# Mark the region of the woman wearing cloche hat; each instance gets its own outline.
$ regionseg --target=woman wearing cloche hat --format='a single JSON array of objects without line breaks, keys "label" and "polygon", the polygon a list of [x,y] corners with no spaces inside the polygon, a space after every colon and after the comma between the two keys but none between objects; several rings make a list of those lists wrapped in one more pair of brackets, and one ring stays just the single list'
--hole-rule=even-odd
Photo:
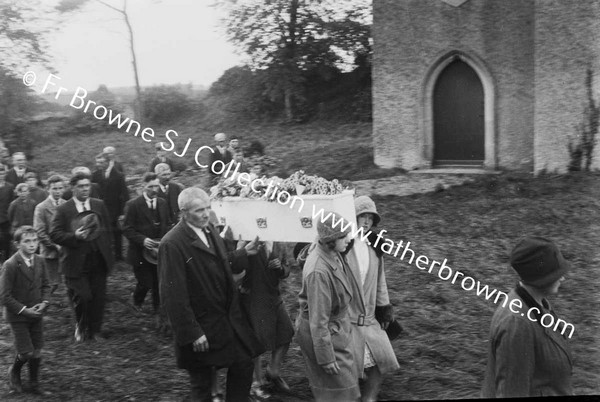
[{"label": "woman wearing cloche hat", "polygon": [[299,313],[296,321],[297,341],[301,349],[306,365],[307,375],[314,398],[318,401],[349,401],[358,400],[360,393],[358,385],[358,371],[355,357],[359,353],[355,349],[359,343],[354,340],[354,335],[348,312],[350,300],[357,292],[356,283],[350,276],[349,268],[341,254],[349,244],[348,230],[340,230],[346,224],[334,226],[334,221],[339,222],[342,217],[335,213],[327,211],[323,216],[328,216],[323,222],[317,221],[318,242],[307,257],[303,271],[302,287],[299,296]]},{"label": "woman wearing cloche hat", "polygon": [[[355,330],[361,334],[363,354],[359,358],[364,358],[359,366],[364,366],[364,381],[361,387],[362,401],[376,401],[384,374],[398,370],[399,366],[387,332],[388,326],[393,323],[392,328],[399,325],[394,319],[388,293],[384,267],[383,256],[377,253],[368,241],[363,241],[359,234],[352,242],[348,249],[347,259],[351,273],[358,284],[359,293],[354,296],[350,304],[350,317]],[[372,199],[366,196],[360,196],[355,199],[355,210],[358,226],[366,234],[379,224],[381,218]]]},{"label": "woman wearing cloche hat", "polygon": [[553,242],[543,237],[528,237],[517,243],[511,254],[510,263],[519,276],[520,280],[515,289],[511,291],[505,304],[498,307],[491,321],[488,361],[482,392],[482,397],[518,397],[556,395],[572,395],[572,360],[567,337],[572,335],[572,325],[558,319],[546,298],[557,293],[569,265]]}]

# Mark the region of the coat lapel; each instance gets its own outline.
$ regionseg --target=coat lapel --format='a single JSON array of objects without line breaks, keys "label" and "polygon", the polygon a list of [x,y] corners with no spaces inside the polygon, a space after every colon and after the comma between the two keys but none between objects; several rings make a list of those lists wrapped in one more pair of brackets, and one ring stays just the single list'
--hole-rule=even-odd
[{"label": "coat lapel", "polygon": [[184,225],[185,231],[185,232],[192,240],[192,241],[191,245],[207,253],[217,256],[217,254],[216,250],[213,250],[207,247],[205,244],[199,237],[194,230],[189,227],[184,221],[180,221],[180,224]]},{"label": "coat lapel", "polygon": [[[16,255],[17,261],[16,260],[17,264],[18,265],[20,270],[30,281],[34,281],[35,279],[35,270],[27,266],[27,265],[21,255],[17,251],[17,257]],[[35,257],[34,260],[35,262]]]}]

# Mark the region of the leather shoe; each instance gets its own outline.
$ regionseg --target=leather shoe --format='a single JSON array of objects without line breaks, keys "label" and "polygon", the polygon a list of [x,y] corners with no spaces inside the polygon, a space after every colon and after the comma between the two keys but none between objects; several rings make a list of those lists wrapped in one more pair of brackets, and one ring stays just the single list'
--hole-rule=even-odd
[{"label": "leather shoe", "polygon": [[265,378],[273,384],[275,388],[276,389],[281,392],[289,393],[290,392],[290,388],[288,384],[280,377],[282,376],[274,376],[267,371],[265,373]]}]

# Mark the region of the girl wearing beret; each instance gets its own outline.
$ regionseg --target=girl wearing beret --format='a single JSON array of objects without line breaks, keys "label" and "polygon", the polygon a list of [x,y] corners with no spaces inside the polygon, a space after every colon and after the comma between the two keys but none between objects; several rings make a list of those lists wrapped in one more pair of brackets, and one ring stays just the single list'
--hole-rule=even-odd
[{"label": "girl wearing beret", "polygon": [[[556,245],[549,240],[541,237],[530,237],[522,240],[516,245],[511,254],[510,263],[520,277],[519,283],[509,294],[506,306],[500,305],[492,318],[490,333],[488,361],[482,392],[483,398],[572,395],[572,359],[567,337],[572,334],[572,326],[563,321],[561,326],[556,327],[552,325],[545,327],[541,323],[558,322],[558,318],[546,298],[557,293],[559,288],[569,267]],[[519,300],[522,307],[519,311]]]},{"label": "girl wearing beret", "polygon": [[342,254],[349,242],[348,230],[342,231],[339,226],[333,228],[333,218],[336,222],[343,218],[332,212],[324,222],[317,221],[318,242],[308,256],[303,269],[302,287],[299,296],[299,312],[296,323],[297,329],[297,341],[301,349],[305,362],[310,386],[316,401],[354,401],[360,399],[360,391],[358,385],[358,362],[355,356],[363,357],[362,350],[358,351],[361,343],[356,341],[353,327],[348,314],[349,303],[357,291],[355,281],[351,280],[349,268]]},{"label": "girl wearing beret", "polygon": [[[361,338],[364,342],[364,355],[362,356],[364,365],[364,381],[361,391],[363,401],[376,401],[384,374],[397,370],[399,366],[391,343],[385,330],[393,320],[392,306],[389,299],[382,255],[377,253],[373,247],[366,241],[362,241],[358,235],[348,248],[347,258],[351,273],[359,285],[359,292],[353,298],[350,304],[350,318],[355,330],[362,334]],[[375,203],[368,196],[360,196],[355,199],[355,207],[358,226],[366,234],[382,220],[377,212]]]}]

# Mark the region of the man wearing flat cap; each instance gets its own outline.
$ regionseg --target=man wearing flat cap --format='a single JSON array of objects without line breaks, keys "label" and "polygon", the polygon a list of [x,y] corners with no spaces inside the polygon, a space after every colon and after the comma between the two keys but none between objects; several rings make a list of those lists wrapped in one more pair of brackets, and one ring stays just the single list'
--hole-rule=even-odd
[{"label": "man wearing flat cap", "polygon": [[573,394],[571,381],[573,365],[568,339],[572,335],[574,327],[558,317],[546,297],[557,294],[569,266],[556,245],[551,240],[541,237],[527,237],[518,242],[511,253],[510,262],[520,279],[516,287],[509,293],[507,301],[498,307],[492,319],[490,333],[488,360],[482,392],[482,397],[487,398],[501,397],[560,396]]},{"label": "man wearing flat cap", "polygon": [[170,321],[174,335],[176,360],[179,368],[186,369],[189,374],[193,401],[211,401],[211,367],[227,367],[226,401],[247,401],[251,385],[253,368],[252,358],[265,351],[242,312],[232,274],[241,272],[248,266],[247,256],[258,254],[258,238],[238,249],[228,253],[221,237],[210,221],[210,198],[201,188],[193,187],[182,190],[178,198],[182,216],[178,224],[161,239],[158,255],[159,286],[162,306]]},{"label": "man wearing flat cap", "polygon": [[61,264],[69,296],[71,300],[75,311],[76,321],[75,340],[79,342],[85,340],[94,340],[100,333],[103,319],[106,290],[106,278],[115,261],[111,249],[110,240],[111,236],[110,223],[108,212],[102,200],[89,197],[91,186],[90,176],[80,172],[72,177],[70,181],[73,193],[73,197],[56,208],[56,212],[51,224],[50,235],[51,242],[62,246]]}]

